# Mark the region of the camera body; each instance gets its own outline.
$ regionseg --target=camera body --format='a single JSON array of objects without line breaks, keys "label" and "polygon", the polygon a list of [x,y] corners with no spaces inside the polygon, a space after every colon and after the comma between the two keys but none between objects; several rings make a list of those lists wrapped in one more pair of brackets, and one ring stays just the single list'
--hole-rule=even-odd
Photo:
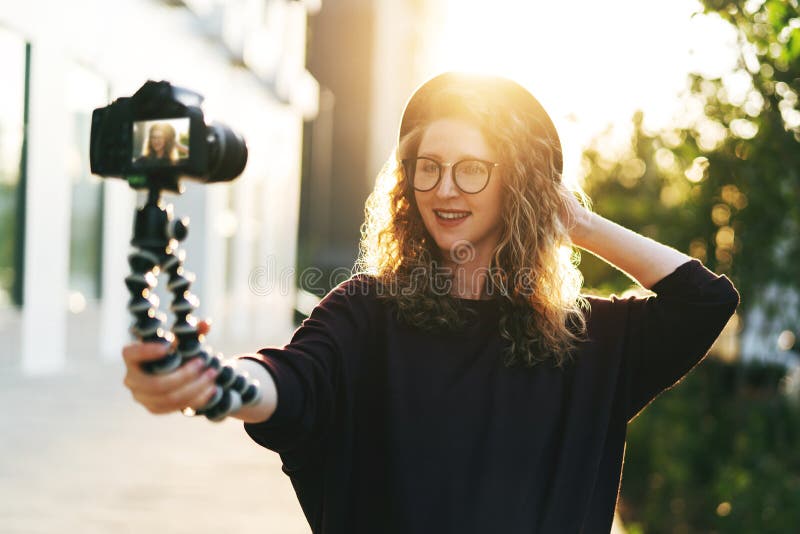
[{"label": "camera body", "polygon": [[204,97],[190,90],[174,86],[165,81],[147,81],[134,95],[117,99],[111,105],[93,110],[90,141],[90,163],[92,173],[105,177],[119,177],[128,180],[131,186],[138,189],[164,189],[179,192],[179,177],[186,176],[207,183],[233,180],[243,171],[247,161],[247,147],[243,138],[221,123],[206,125],[201,105]]}]

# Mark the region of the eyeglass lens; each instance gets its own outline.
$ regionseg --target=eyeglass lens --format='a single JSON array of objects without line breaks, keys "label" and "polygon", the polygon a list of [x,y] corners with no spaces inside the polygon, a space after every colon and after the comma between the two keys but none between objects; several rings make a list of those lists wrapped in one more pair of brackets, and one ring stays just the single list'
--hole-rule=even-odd
[{"label": "eyeglass lens", "polygon": [[[453,164],[453,176],[457,186],[465,192],[470,193],[478,192],[483,189],[488,181],[490,172],[489,166],[485,162],[478,160],[463,160]],[[416,190],[425,191],[432,189],[436,186],[443,171],[442,165],[433,159],[425,158],[417,158],[412,162],[413,176],[413,184]]]}]

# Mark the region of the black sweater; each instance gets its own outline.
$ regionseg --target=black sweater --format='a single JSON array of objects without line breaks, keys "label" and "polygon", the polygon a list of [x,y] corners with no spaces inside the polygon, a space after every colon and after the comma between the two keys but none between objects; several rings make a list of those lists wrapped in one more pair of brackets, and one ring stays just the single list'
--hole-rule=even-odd
[{"label": "black sweater", "polygon": [[728,278],[717,276],[692,259],[651,287],[656,296],[607,299],[587,296],[592,308],[587,313],[590,342],[582,343],[573,363],[561,370],[545,365],[505,368],[502,362],[503,341],[498,332],[499,301],[461,301],[478,312],[478,320],[459,333],[424,333],[398,321],[385,302],[375,297],[375,284],[365,277],[354,277],[330,292],[302,324],[286,347],[261,349],[259,360],[274,377],[278,393],[277,409],[268,422],[244,425],[247,432],[260,445],[279,453],[314,534],[386,533],[608,533],[611,527],[621,476],[627,423],[661,392],[673,385],[702,359],[738,305],[739,295]]}]

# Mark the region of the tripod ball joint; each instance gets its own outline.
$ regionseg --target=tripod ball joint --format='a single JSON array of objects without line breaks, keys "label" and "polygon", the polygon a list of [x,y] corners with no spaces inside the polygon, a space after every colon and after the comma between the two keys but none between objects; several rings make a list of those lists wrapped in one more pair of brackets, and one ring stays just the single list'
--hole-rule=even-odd
[{"label": "tripod ball joint", "polygon": [[168,225],[168,232],[169,236],[180,242],[184,240],[188,236],[189,219],[188,217],[184,217],[177,220]]},{"label": "tripod ball joint", "polygon": [[204,360],[207,368],[217,369],[218,373],[215,380],[216,390],[210,401],[200,410],[196,411],[194,415],[204,415],[210,420],[214,422],[222,421],[228,415],[236,412],[242,407],[256,404],[261,399],[260,385],[257,380],[252,380],[246,372],[238,373],[233,362],[224,362],[220,355],[208,356],[208,352],[204,351],[196,357]]},{"label": "tripod ball joint", "polygon": [[142,370],[147,373],[157,375],[169,373],[179,368],[183,360],[177,352],[173,352],[158,360],[151,362],[145,362],[141,364]]},{"label": "tripod ball joint", "polygon": [[[199,304],[198,298],[189,291],[195,276],[183,269],[184,252],[176,248],[176,243],[185,239],[188,234],[188,218],[173,220],[171,206],[161,206],[159,189],[150,189],[146,203],[136,213],[131,244],[134,248],[127,258],[132,273],[126,277],[125,282],[130,294],[128,309],[135,319],[129,331],[143,342],[154,342],[169,345],[173,349],[163,358],[141,364],[143,371],[150,374],[164,374],[174,371],[189,360],[200,358],[208,368],[217,370],[215,394],[196,414],[215,422],[223,420],[243,407],[257,403],[261,396],[260,385],[244,372],[238,372],[234,363],[224,361],[221,354],[214,354],[210,348],[205,346],[197,327],[197,320],[191,315]],[[167,317],[158,310],[159,300],[154,292],[159,272],[168,276],[166,288],[173,295],[169,309],[175,317],[170,331],[166,329]]]}]

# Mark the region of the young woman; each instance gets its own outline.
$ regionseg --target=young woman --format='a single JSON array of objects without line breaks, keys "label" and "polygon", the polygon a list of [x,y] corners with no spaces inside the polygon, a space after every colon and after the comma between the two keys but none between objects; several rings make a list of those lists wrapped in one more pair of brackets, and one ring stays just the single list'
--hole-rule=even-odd
[{"label": "young woman", "polygon": [[[252,440],[280,454],[313,533],[454,533],[609,532],[620,484],[627,423],[663,390],[672,386],[702,359],[738,305],[739,295],[726,276],[718,277],[697,260],[619,226],[584,208],[561,183],[562,159],[558,135],[549,117],[531,94],[509,79],[449,73],[431,79],[414,93],[403,114],[397,150],[385,167],[368,202],[358,274],[328,293],[284,348],[266,348],[238,362],[260,381],[265,393],[260,404],[237,412]],[[125,348],[126,383],[138,401],[156,414],[204,405],[213,392],[213,372],[189,364],[165,377],[142,375],[137,365],[165,354],[160,347],[137,344]],[[600,298],[580,295],[582,278],[571,257],[574,245],[596,254],[657,295],[648,297]]]},{"label": "young woman", "polygon": [[152,124],[148,130],[147,139],[141,155],[137,160],[137,163],[160,164],[175,164],[178,160],[180,156],[176,132],[171,124],[164,122]]}]

